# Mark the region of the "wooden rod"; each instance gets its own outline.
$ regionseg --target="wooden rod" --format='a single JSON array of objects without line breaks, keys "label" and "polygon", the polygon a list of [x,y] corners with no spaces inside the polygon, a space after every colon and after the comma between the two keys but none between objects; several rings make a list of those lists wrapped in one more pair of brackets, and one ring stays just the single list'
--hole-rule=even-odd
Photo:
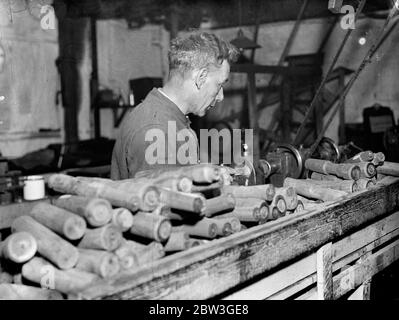
[{"label": "wooden rod", "polygon": [[358,186],[359,191],[365,190],[370,188],[375,185],[375,182],[373,180],[369,179],[362,178],[357,181],[356,182]]},{"label": "wooden rod", "polygon": [[50,288],[66,294],[72,293],[76,293],[88,287],[96,281],[100,279],[97,275],[76,269],[60,270],[55,267],[40,257],[35,257],[23,265],[22,270],[23,277],[31,281],[41,285],[44,285]]},{"label": "wooden rod", "polygon": [[294,188],[292,187],[283,187],[279,188],[276,188],[275,191],[276,195],[281,195],[285,201],[286,205],[286,210],[295,210],[296,207],[298,202],[298,198]]},{"label": "wooden rod", "polygon": [[358,181],[362,179],[360,179],[356,181],[354,180],[335,180],[337,181],[319,180],[308,179],[306,180],[314,184],[322,187],[327,188],[344,191],[344,192],[351,193],[359,191],[360,189],[358,185]]},{"label": "wooden rod", "polygon": [[81,217],[71,212],[53,205],[45,203],[39,203],[35,206],[34,206],[29,214],[33,218],[40,223],[45,226],[70,240],[76,240],[82,238],[86,230],[87,225],[85,220]]},{"label": "wooden rod", "polygon": [[0,284],[0,300],[63,300],[63,297],[61,293],[55,290],[49,290],[21,284],[8,284],[2,283],[4,284]]},{"label": "wooden rod", "polygon": [[382,165],[383,164],[385,160],[385,156],[384,153],[380,152],[376,152],[378,153],[375,153],[373,159],[372,158],[372,163],[376,166]]},{"label": "wooden rod", "polygon": [[227,222],[231,225],[232,231],[234,233],[241,231],[241,223],[239,219],[237,217],[230,215],[227,214],[227,216],[223,215],[214,216],[213,219],[218,220],[226,221]]},{"label": "wooden rod", "polygon": [[130,229],[130,233],[150,239],[157,241],[162,242],[166,241],[169,237],[172,229],[170,221],[166,217],[149,213],[143,212],[137,212],[134,217],[134,224]]},{"label": "wooden rod", "polygon": [[312,180],[329,181],[341,181],[344,179],[339,178],[336,176],[332,175],[328,175],[316,172],[312,172],[310,176],[310,177]]},{"label": "wooden rod", "polygon": [[386,161],[383,163],[384,164],[377,167],[377,173],[386,175],[399,177],[399,163],[389,162]]},{"label": "wooden rod", "polygon": [[111,205],[109,201],[105,199],[95,198],[90,198],[81,196],[69,195],[65,195],[53,200],[53,204],[58,207],[72,212],[80,216],[85,218],[89,225],[93,227],[99,227],[109,223],[112,217],[112,209]]},{"label": "wooden rod", "polygon": [[191,236],[198,236],[203,237],[208,239],[212,239],[216,237],[218,233],[218,229],[217,225],[210,219],[208,218],[204,218],[191,225],[186,224],[176,227],[171,228],[174,232],[177,231],[182,231],[187,233]]},{"label": "wooden rod", "polygon": [[114,251],[115,255],[118,257],[120,266],[122,270],[128,270],[138,266],[139,264],[139,259],[136,253],[128,246],[124,242],[121,246]]},{"label": "wooden rod", "polygon": [[205,204],[205,208],[202,212],[202,214],[206,217],[210,217],[220,212],[221,212],[234,209],[236,203],[235,198],[232,194],[221,194],[223,195],[217,197],[211,198],[206,200]]},{"label": "wooden rod", "polygon": [[353,163],[364,162],[368,162],[373,160],[375,155],[373,152],[368,150],[369,151],[363,151],[357,154],[351,158],[345,161],[345,163]]},{"label": "wooden rod", "polygon": [[226,218],[226,217],[230,218],[230,217],[239,219],[240,222],[257,222],[261,220],[260,209],[259,207],[236,207],[234,210],[228,213],[223,214],[214,216],[213,218]]},{"label": "wooden rod", "polygon": [[171,208],[176,209],[183,210],[188,212],[201,213],[205,206],[206,200],[202,195],[186,193],[172,191],[167,189],[161,189],[161,202],[165,204]]},{"label": "wooden rod", "polygon": [[101,250],[112,251],[116,249],[121,245],[123,237],[121,231],[117,228],[111,224],[107,224],[107,225],[100,227],[92,229],[87,229],[84,236],[78,245],[79,248],[90,249],[96,249]]},{"label": "wooden rod", "polygon": [[262,199],[268,201],[272,201],[275,194],[275,189],[274,185],[270,184],[263,184],[265,185],[247,186],[235,186],[233,185],[223,186],[222,191],[224,193],[230,193],[237,198],[244,198],[249,197]]},{"label": "wooden rod", "polygon": [[112,210],[112,217],[111,224],[112,224],[118,228],[122,232],[128,231],[133,225],[134,221],[134,217],[133,215],[128,209],[124,208],[117,208]]},{"label": "wooden rod", "polygon": [[335,175],[344,179],[349,179],[358,180],[360,177],[360,168],[355,164],[336,164],[329,161],[309,158],[305,162],[305,168],[309,170],[325,174],[331,174]]},{"label": "wooden rod", "polygon": [[10,235],[2,242],[0,244],[0,257],[10,260],[16,263],[21,263],[25,262],[29,260],[36,254],[37,250],[37,243],[34,237],[30,233],[23,231],[17,232]]},{"label": "wooden rod", "polygon": [[14,220],[11,227],[12,232],[23,232],[21,231],[29,232],[35,239],[37,243],[37,250],[41,255],[49,260],[62,269],[69,269],[75,266],[78,260],[79,253],[76,247],[59,236],[58,235],[29,216],[21,216]]},{"label": "wooden rod", "polygon": [[119,273],[120,267],[118,257],[113,253],[107,251],[101,250],[87,249],[79,248],[79,258],[76,267],[74,268],[85,271],[99,275],[104,278],[108,278],[114,276]]},{"label": "wooden rod", "polygon": [[370,162],[360,162],[356,164],[359,166],[360,170],[360,177],[363,178],[370,178],[376,175],[376,168],[374,164]]}]

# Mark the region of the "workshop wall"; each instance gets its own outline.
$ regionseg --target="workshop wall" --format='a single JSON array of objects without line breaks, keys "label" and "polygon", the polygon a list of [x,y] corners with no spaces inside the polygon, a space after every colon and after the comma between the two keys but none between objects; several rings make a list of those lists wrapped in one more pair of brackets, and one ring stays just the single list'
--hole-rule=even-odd
[{"label": "workshop wall", "polygon": [[54,24],[54,29],[43,29],[41,23],[41,19],[47,12],[41,13],[37,1],[30,1],[29,5],[24,2],[9,1],[1,0],[0,5],[0,46],[5,50],[5,60],[4,67],[0,74],[0,140],[0,151],[4,156],[13,157],[20,156],[28,152],[42,148],[51,143],[62,141],[62,111],[61,106],[57,106],[55,102],[56,92],[58,88],[58,77],[54,59],[58,56],[58,39],[57,23]]}]

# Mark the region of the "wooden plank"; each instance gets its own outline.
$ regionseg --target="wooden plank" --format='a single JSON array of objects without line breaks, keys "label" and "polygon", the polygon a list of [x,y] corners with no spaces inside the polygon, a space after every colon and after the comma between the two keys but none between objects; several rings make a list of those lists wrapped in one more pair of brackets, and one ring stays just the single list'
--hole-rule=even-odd
[{"label": "wooden plank", "polygon": [[333,295],[332,280],[332,242],[326,244],[319,249],[316,254],[316,262],[317,268],[316,266],[317,276],[317,284],[318,300],[331,300]]},{"label": "wooden plank", "polygon": [[103,280],[84,291],[80,293],[80,298],[87,299],[101,298],[126,299],[205,299],[221,293],[256,276],[315,249],[337,237],[343,236],[360,227],[399,208],[399,180],[395,179],[388,186],[380,186],[364,192],[350,195],[337,203],[328,205],[323,211],[316,210],[296,215],[290,215],[272,222],[252,228],[225,238],[214,241],[202,246],[164,258],[145,267],[112,280]]},{"label": "wooden plank", "polygon": [[19,203],[14,203],[0,206],[0,230],[3,229],[10,228],[13,220],[20,216],[28,214],[32,209],[35,205],[41,202],[50,203],[50,198],[45,198],[47,199],[43,199],[35,201],[26,201]]},{"label": "wooden plank", "polygon": [[[395,241],[367,258],[361,263],[350,267],[337,275],[333,279],[334,299],[337,299],[345,294],[361,285],[363,282],[368,281],[371,277],[384,269],[394,262],[399,259],[399,240]],[[314,288],[296,299],[300,300],[309,300],[317,298],[317,290]]]},{"label": "wooden plank", "polygon": [[[316,282],[316,255],[312,254],[276,272],[253,284],[229,295],[223,299],[230,300],[253,299],[284,299],[305,288]],[[362,256],[376,247],[398,236],[399,234],[399,211],[389,216],[333,244],[332,251],[334,264],[333,265],[333,271],[340,269],[344,266],[358,259]]]}]

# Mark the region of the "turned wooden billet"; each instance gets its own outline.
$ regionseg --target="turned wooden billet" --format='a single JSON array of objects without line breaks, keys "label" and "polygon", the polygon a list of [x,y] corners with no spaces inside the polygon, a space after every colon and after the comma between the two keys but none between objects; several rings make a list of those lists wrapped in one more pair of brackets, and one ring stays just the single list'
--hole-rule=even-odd
[{"label": "turned wooden billet", "polygon": [[358,181],[352,180],[340,180],[336,181],[318,180],[308,179],[306,180],[316,185],[318,185],[322,187],[327,188],[344,191],[350,193],[356,192],[360,190],[360,189],[357,182],[362,179],[356,180]]},{"label": "turned wooden billet", "polygon": [[374,154],[374,159],[373,157],[372,163],[376,166],[382,165],[383,164],[385,160],[385,156],[384,153],[380,152],[378,152]]},{"label": "turned wooden billet", "polygon": [[244,198],[249,197],[262,199],[268,201],[272,201],[275,194],[275,189],[274,185],[270,184],[263,184],[265,185],[245,186],[237,186],[231,185],[227,186],[223,186],[222,191],[224,193],[230,193],[237,198]]},{"label": "turned wooden billet", "polygon": [[292,187],[280,187],[282,188],[277,188],[275,189],[276,195],[281,195],[285,201],[286,205],[286,210],[294,210],[296,207],[298,202],[298,198],[294,188]]},{"label": "turned wooden billet", "polygon": [[169,237],[172,229],[169,219],[161,215],[156,215],[151,213],[141,212],[137,212],[134,217],[134,224],[130,229],[130,233],[146,238],[155,240],[161,242],[166,241]]},{"label": "turned wooden billet", "polygon": [[185,176],[189,178],[194,182],[199,183],[211,183],[220,180],[220,172],[219,167],[211,164],[198,164],[198,165],[175,167],[170,167],[160,168],[152,170],[146,170],[138,172],[134,177],[160,178],[158,179],[171,178],[176,178],[181,176]]},{"label": "turned wooden billet", "polygon": [[84,236],[81,240],[78,245],[79,248],[92,249],[104,250],[108,251],[112,251],[118,248],[121,244],[123,239],[121,231],[116,227],[111,224],[107,224],[107,225],[100,227],[92,229],[87,229]]},{"label": "turned wooden billet", "polygon": [[45,226],[70,240],[76,240],[82,238],[86,230],[87,225],[85,220],[81,217],[71,212],[53,205],[45,203],[39,203],[33,207],[29,214],[33,218],[40,223]]},{"label": "turned wooden billet", "polygon": [[2,242],[0,244],[0,256],[11,261],[18,263],[22,263],[27,261],[31,259],[35,254],[37,250],[37,243],[34,237],[30,233],[23,231],[17,232],[10,235]]},{"label": "turned wooden billet", "polygon": [[381,174],[390,176],[394,176],[399,177],[399,163],[389,162],[385,161],[382,165],[378,166],[377,169],[378,174]]},{"label": "turned wooden billet", "polygon": [[312,180],[329,181],[342,181],[343,179],[336,177],[338,176],[331,175],[327,175],[320,173],[316,172],[312,172],[310,176],[310,177]]},{"label": "turned wooden billet", "polygon": [[79,248],[79,258],[75,268],[81,270],[85,271],[99,275],[104,278],[115,276],[119,272],[120,268],[119,260],[117,256],[113,253],[106,251],[102,250],[88,249]]},{"label": "turned wooden billet", "polygon": [[172,228],[173,232],[180,231],[186,232],[187,233],[191,236],[198,236],[203,237],[208,239],[212,239],[216,237],[218,233],[218,229],[217,224],[212,221],[212,220],[208,218],[204,218],[200,220],[193,224],[187,225],[189,224],[184,224],[180,226]]},{"label": "turned wooden billet", "polygon": [[20,284],[0,284],[0,300],[63,300],[63,297],[61,293],[55,290],[44,289],[26,285]]},{"label": "turned wooden billet", "polygon": [[206,217],[210,217],[220,212],[221,212],[234,209],[236,203],[235,198],[232,194],[224,194],[222,195],[217,197],[211,198],[206,200],[205,207],[201,214],[205,216]]},{"label": "turned wooden billet", "polygon": [[112,217],[112,208],[110,202],[107,200],[99,198],[90,198],[81,196],[69,195],[64,195],[53,201],[54,205],[74,213],[86,219],[89,225],[95,227],[99,227],[109,223]]},{"label": "turned wooden billet", "polygon": [[269,211],[267,216],[266,217],[262,217],[262,220],[266,218],[270,218],[270,219],[274,220],[285,215],[287,211],[287,204],[285,198],[282,196],[284,195],[276,194],[271,203],[269,207]]},{"label": "turned wooden billet", "polygon": [[188,233],[184,231],[175,231],[177,232],[172,232],[168,240],[164,246],[165,253],[166,252],[182,251],[189,248],[189,244],[188,240],[190,239]]},{"label": "turned wooden billet", "polygon": [[165,251],[163,246],[161,243],[154,241],[147,245],[144,245],[134,241],[128,240],[126,240],[123,245],[131,248],[137,255],[139,267],[140,266],[150,262],[157,260],[165,256]]},{"label": "turned wooden billet", "polygon": [[134,212],[140,208],[141,201],[136,195],[110,187],[98,182],[89,182],[80,180],[74,177],[62,174],[54,174],[49,177],[48,182],[49,187],[59,192],[87,197],[100,198],[107,199],[114,207],[124,207]]},{"label": "turned wooden billet", "polygon": [[364,162],[368,162],[373,160],[375,155],[372,151],[362,151],[351,158],[345,161],[345,163],[351,163]]},{"label": "turned wooden billet", "polygon": [[40,257],[35,257],[23,265],[22,272],[23,277],[44,287],[50,288],[66,294],[71,293],[76,293],[86,288],[94,282],[100,279],[96,274],[91,273],[81,270],[76,269],[60,270],[55,267]]},{"label": "turned wooden billet", "polygon": [[335,175],[344,179],[349,179],[358,180],[360,177],[360,168],[355,164],[348,163],[340,164],[336,164],[329,161],[309,158],[305,162],[305,168],[312,171],[325,174],[331,174]]},{"label": "turned wooden billet", "polygon": [[117,208],[113,210],[111,223],[118,228],[123,232],[128,231],[133,225],[134,221],[134,217],[133,215],[128,209],[124,208]]},{"label": "turned wooden billet", "polygon": [[261,220],[263,215],[261,216],[259,207],[236,207],[233,211],[219,215],[214,216],[213,218],[236,218],[241,222],[257,222]]},{"label": "turned wooden billet", "polygon": [[178,192],[166,189],[160,188],[161,194],[161,202],[171,208],[176,209],[192,212],[200,214],[204,208],[206,203],[206,199],[202,195],[196,194]]},{"label": "turned wooden billet", "polygon": [[135,196],[139,202],[139,208],[145,211],[150,211],[154,209],[158,206],[159,202],[159,192],[157,187],[153,183],[153,181],[146,179],[142,179],[138,180],[134,179],[125,179],[116,181],[109,179],[93,177],[77,177],[77,179],[81,181],[86,182],[92,185],[100,185],[118,190],[122,192],[128,193]]},{"label": "turned wooden billet", "polygon": [[118,258],[121,269],[126,270],[130,269],[139,265],[139,260],[137,254],[128,246],[124,243],[121,246],[114,251],[115,254]]},{"label": "turned wooden billet", "polygon": [[356,182],[358,186],[359,191],[365,190],[370,188],[375,185],[375,182],[373,180],[369,179],[362,178],[362,179],[357,180]]},{"label": "turned wooden billet", "polygon": [[241,224],[240,220],[236,217],[231,215],[232,214],[227,213],[225,216],[224,214],[215,216],[212,218],[216,220],[221,220],[229,223],[231,227],[233,233],[239,232],[241,229]]},{"label": "turned wooden billet", "polygon": [[376,168],[374,164],[370,162],[360,162],[356,165],[359,166],[360,170],[360,178],[370,178],[376,175]]},{"label": "turned wooden billet", "polygon": [[236,203],[235,207],[259,207],[263,204],[266,203],[266,200],[257,198],[251,198],[247,197],[249,198],[236,198]]},{"label": "turned wooden billet", "polygon": [[300,179],[295,179],[287,177],[284,181],[284,186],[293,186],[298,195],[299,194],[303,196],[321,200],[325,201],[336,200],[348,194],[343,191],[326,188],[314,184],[308,180]]},{"label": "turned wooden billet", "polygon": [[21,231],[29,232],[35,239],[37,243],[37,250],[41,255],[49,260],[62,269],[68,269],[74,267],[77,263],[79,254],[77,248],[67,241],[62,238],[58,235],[29,216],[20,216],[13,221],[11,228],[12,232],[23,232]]},{"label": "turned wooden billet", "polygon": [[215,223],[217,227],[217,235],[220,236],[227,236],[233,233],[233,229],[231,224],[230,223],[230,222],[225,219],[203,218],[211,220],[211,222]]},{"label": "turned wooden billet", "polygon": [[193,184],[192,180],[187,177],[181,177],[166,178],[158,179],[154,179],[154,185],[175,191],[188,193],[192,192]]}]

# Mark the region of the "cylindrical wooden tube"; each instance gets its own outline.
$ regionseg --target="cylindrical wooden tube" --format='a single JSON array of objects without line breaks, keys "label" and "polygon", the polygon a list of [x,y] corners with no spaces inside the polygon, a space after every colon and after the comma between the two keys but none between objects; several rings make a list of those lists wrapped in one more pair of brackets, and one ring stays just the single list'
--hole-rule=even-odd
[{"label": "cylindrical wooden tube", "polygon": [[229,217],[236,218],[241,222],[257,222],[261,220],[260,209],[259,207],[236,207],[233,211],[223,214],[214,216],[213,218],[218,218],[216,219]]},{"label": "cylindrical wooden tube", "polygon": [[30,233],[35,239],[37,243],[37,250],[41,255],[49,260],[62,269],[68,269],[74,267],[77,262],[79,254],[77,248],[70,243],[63,239],[55,233],[29,216],[20,216],[13,221],[11,228],[13,232],[18,232],[25,231]]},{"label": "cylindrical wooden tube", "polygon": [[121,269],[126,270],[130,269],[139,265],[139,260],[137,255],[130,247],[125,244],[122,244],[119,248],[115,250],[115,254],[118,258]]},{"label": "cylindrical wooden tube", "polygon": [[380,152],[378,152],[374,154],[374,159],[373,157],[372,163],[376,166],[382,165],[383,164],[385,160],[385,156],[384,153]]},{"label": "cylindrical wooden tube", "polygon": [[138,262],[139,266],[141,266],[147,263],[157,260],[161,258],[165,255],[165,251],[163,246],[161,243],[154,241],[147,245],[144,245],[134,241],[133,241],[128,240],[124,242],[123,246],[126,246],[130,248],[133,252],[137,254]]},{"label": "cylindrical wooden tube", "polygon": [[220,236],[227,236],[233,233],[233,230],[231,225],[230,222],[224,219],[219,219],[207,218],[203,218],[205,219],[209,219],[214,223],[217,225],[217,235]]},{"label": "cylindrical wooden tube", "polygon": [[[266,202],[264,202],[259,208],[258,216],[259,220],[266,220],[270,213],[270,209]],[[285,202],[283,198],[284,204]]]},{"label": "cylindrical wooden tube", "polygon": [[101,250],[112,251],[116,249],[121,245],[123,237],[121,231],[116,227],[111,224],[106,225],[98,228],[91,229],[87,229],[84,236],[78,245],[79,248],[90,249],[96,249]]},{"label": "cylindrical wooden tube", "polygon": [[237,198],[244,198],[249,197],[262,199],[268,201],[272,201],[275,194],[275,189],[274,185],[270,184],[263,184],[265,185],[245,186],[235,186],[231,185],[227,186],[223,186],[222,191],[224,193],[230,193]]},{"label": "cylindrical wooden tube", "polygon": [[81,270],[85,271],[99,275],[104,278],[115,276],[119,272],[120,268],[118,257],[114,254],[107,251],[102,250],[86,249],[79,248],[79,258],[75,268]]},{"label": "cylindrical wooden tube", "polygon": [[305,162],[305,168],[309,170],[325,174],[331,174],[335,175],[344,179],[349,179],[358,180],[360,177],[360,168],[355,164],[348,163],[340,164],[336,164],[329,161],[309,158]]},{"label": "cylindrical wooden tube", "polygon": [[59,234],[64,236],[68,239],[72,240],[76,240],[82,238],[86,230],[87,225],[85,220],[81,217],[71,212],[53,205],[45,203],[39,203],[34,206],[29,214],[31,216],[37,221],[52,230]]},{"label": "cylindrical wooden tube", "polygon": [[260,220],[262,221],[275,220],[283,216],[278,208],[275,206],[270,205],[269,208],[269,215],[266,219]]},{"label": "cylindrical wooden tube", "polygon": [[166,252],[182,251],[188,249],[188,244],[189,236],[187,232],[181,231],[177,231],[179,232],[172,232],[168,240],[164,246],[165,253]]},{"label": "cylindrical wooden tube", "polygon": [[171,208],[197,213],[201,213],[205,206],[206,200],[203,196],[196,194],[185,193],[172,191],[167,189],[161,189],[161,202],[165,204]]},{"label": "cylindrical wooden tube", "polygon": [[60,192],[88,197],[107,199],[113,206],[120,207],[124,207],[134,212],[140,208],[141,200],[135,195],[125,191],[116,189],[95,181],[93,182],[82,181],[74,177],[62,174],[53,174],[48,179],[48,185],[53,189]]},{"label": "cylindrical wooden tube", "polygon": [[366,162],[372,161],[375,155],[372,151],[362,151],[346,161],[344,162],[349,163]]},{"label": "cylindrical wooden tube", "polygon": [[375,185],[375,182],[373,180],[369,179],[362,178],[357,181],[356,182],[358,186],[359,191],[368,189],[374,185]]},{"label": "cylindrical wooden tube", "polygon": [[370,178],[376,175],[376,169],[375,165],[370,162],[360,162],[356,164],[359,166],[360,170],[360,177],[363,178]]},{"label": "cylindrical wooden tube", "polygon": [[201,165],[188,166],[182,167],[182,171],[190,177],[194,182],[201,183],[211,183],[217,181],[219,181],[220,177],[220,172],[217,166],[216,166],[209,164],[199,164]]},{"label": "cylindrical wooden tube", "polygon": [[95,227],[99,227],[109,223],[112,217],[112,208],[110,202],[107,200],[99,198],[90,198],[81,196],[69,195],[64,195],[53,201],[54,205],[79,215],[80,216],[85,218],[89,225]]},{"label": "cylindrical wooden tube", "polygon": [[160,242],[164,242],[169,238],[171,231],[171,225],[170,221],[166,217],[159,215],[155,215],[150,213],[142,212],[137,212],[134,217],[134,223],[130,230],[132,234],[155,240]]},{"label": "cylindrical wooden tube", "polygon": [[192,192],[193,184],[192,180],[187,177],[182,176],[182,177],[165,178],[161,179],[155,179],[154,184],[160,187],[168,189],[175,191],[188,193]]},{"label": "cylindrical wooden tube", "polygon": [[310,177],[312,180],[327,181],[341,181],[344,179],[341,179],[336,176],[332,175],[328,175],[316,172],[312,172],[310,176]]},{"label": "cylindrical wooden tube", "polygon": [[210,217],[216,214],[216,213],[234,209],[236,203],[235,198],[232,194],[225,194],[220,196],[212,198],[206,200],[205,207],[201,214],[205,216],[206,217]]},{"label": "cylindrical wooden tube", "polygon": [[111,223],[118,228],[123,232],[129,230],[132,226],[134,222],[134,217],[130,211],[128,209],[124,208],[115,208],[117,209],[113,209],[113,211]]},{"label": "cylindrical wooden tube", "polygon": [[[277,208],[279,217],[283,216],[285,215],[288,208],[287,205],[286,201],[283,195],[277,194],[276,194],[271,203],[269,210],[270,212],[270,209]],[[275,211],[271,214],[275,214],[277,210],[273,210]]]},{"label": "cylindrical wooden tube", "polygon": [[359,187],[358,186],[357,181],[353,180],[340,180],[336,181],[318,180],[308,179],[305,181],[308,181],[316,185],[318,185],[322,187],[327,188],[344,191],[350,193],[351,193],[359,191]]},{"label": "cylindrical wooden tube", "polygon": [[31,281],[67,294],[70,293],[76,293],[86,288],[100,278],[95,274],[86,272],[86,271],[76,269],[60,270],[55,267],[40,257],[35,257],[23,265],[22,272],[23,277]]},{"label": "cylindrical wooden tube", "polygon": [[286,210],[294,210],[296,207],[298,202],[298,198],[296,193],[293,187],[282,187],[280,188],[276,188],[276,195],[280,195],[284,198],[286,205]]},{"label": "cylindrical wooden tube", "polygon": [[377,167],[377,173],[380,174],[399,177],[399,163],[389,162],[385,161],[383,164]]},{"label": "cylindrical wooden tube", "polygon": [[295,179],[287,177],[284,182],[284,186],[290,186],[294,187],[296,192],[301,195],[307,197],[318,199],[325,201],[336,200],[348,194],[343,191],[326,188],[319,186],[314,184],[308,180],[299,179]]},{"label": "cylindrical wooden tube", "polygon": [[296,208],[293,212],[293,213],[297,213],[301,212],[305,210],[305,207],[304,203],[300,200],[298,200],[298,203]]},{"label": "cylindrical wooden tube", "polygon": [[0,284],[0,300],[63,300],[62,294],[55,290],[51,290],[34,287],[21,284]]},{"label": "cylindrical wooden tube", "polygon": [[266,200],[257,198],[236,198],[236,203],[235,208],[246,207],[256,207],[260,208],[262,204],[266,203]]},{"label": "cylindrical wooden tube", "polygon": [[216,237],[218,233],[218,229],[217,225],[210,219],[208,218],[204,218],[192,225],[185,224],[178,227],[173,227],[173,231],[182,231],[187,233],[190,235],[203,237],[208,239],[212,239]]},{"label": "cylindrical wooden tube", "polygon": [[228,222],[230,225],[233,233],[239,232],[241,229],[241,224],[240,220],[236,217],[229,215],[229,213],[228,212],[225,216],[224,214],[213,217],[213,219],[218,220],[220,220]]},{"label": "cylindrical wooden tube", "polygon": [[21,232],[17,232],[10,235],[0,244],[0,257],[2,257],[17,263],[22,263],[27,261],[31,259],[35,254],[37,250],[37,243],[34,237],[28,232],[23,231]]}]

